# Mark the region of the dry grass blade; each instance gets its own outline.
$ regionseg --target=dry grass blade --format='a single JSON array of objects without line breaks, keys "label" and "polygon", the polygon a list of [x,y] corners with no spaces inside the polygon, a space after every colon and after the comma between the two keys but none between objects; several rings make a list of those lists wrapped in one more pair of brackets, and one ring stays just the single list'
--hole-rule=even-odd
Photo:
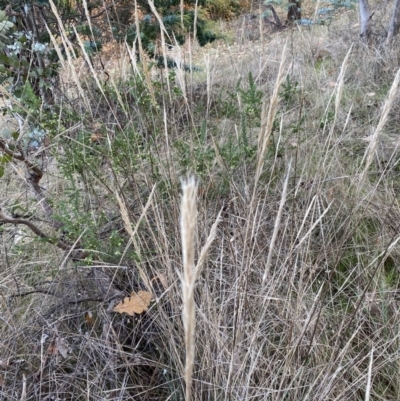
[{"label": "dry grass blade", "polygon": [[335,103],[335,111],[334,122],[336,119],[339,111],[340,103],[342,95],[344,83],[344,79],[347,68],[350,55],[352,50],[352,46],[351,46],[346,55],[346,56],[343,61],[338,79],[336,94]]},{"label": "dry grass blade", "polygon": [[195,249],[195,234],[197,219],[197,208],[196,204],[197,190],[197,186],[193,177],[183,184],[183,194],[181,204],[181,235],[182,243],[183,265],[182,290],[183,294],[183,320],[185,335],[186,356],[185,361],[185,374],[186,392],[185,401],[191,401],[191,387],[194,362],[195,345],[194,341],[195,319],[194,289],[195,279],[194,259]]},{"label": "dry grass blade", "polygon": [[281,198],[280,204],[277,216],[275,221],[274,228],[270,244],[268,256],[264,272],[263,279],[263,284],[264,286],[266,281],[269,276],[269,271],[271,266],[275,243],[277,238],[281,222],[282,215],[286,201],[287,194],[287,190],[291,169],[291,161],[288,166],[287,173],[284,183]]},{"label": "dry grass blade", "polygon": [[220,221],[221,217],[222,210],[221,210],[212,226],[209,234],[205,244],[201,250],[195,269],[195,281],[197,280],[200,274],[208,253],[209,249],[215,238],[217,232],[217,228]]},{"label": "dry grass blade", "polygon": [[371,138],[369,145],[364,155],[365,165],[363,172],[362,172],[359,184],[359,188],[362,186],[368,170],[372,163],[377,146],[378,142],[378,138],[382,130],[386,123],[396,95],[400,79],[400,70],[399,68],[394,79],[388,95],[383,107],[379,121],[374,133]]},{"label": "dry grass blade", "polygon": [[304,236],[299,240],[299,236],[296,237],[296,242],[298,239],[298,242],[296,246],[296,249],[301,247],[301,246],[303,243],[309,236],[318,225],[321,224],[323,218],[330,208],[332,206],[333,202],[331,202],[326,208],[323,212],[313,224]]},{"label": "dry grass blade", "polygon": [[331,97],[328,103],[325,114],[327,114],[329,107],[334,96],[335,96],[335,111],[331,128],[325,142],[325,157],[328,157],[329,153],[328,150],[331,145],[331,140],[334,132],[337,119],[340,107],[340,104],[342,96],[344,84],[344,80],[349,60],[351,52],[353,46],[351,46],[347,53],[342,63],[337,81]]},{"label": "dry grass blade", "polygon": [[138,42],[139,53],[145,79],[152,101],[155,106],[156,103],[154,89],[151,79],[149,69],[147,62],[147,57],[142,45],[141,37],[140,33],[139,10],[138,5],[136,0],[135,1],[135,24],[137,33],[136,39]]},{"label": "dry grass blade", "polygon": [[[122,260],[127,250],[132,242],[134,246],[137,253],[140,254],[140,248],[136,240],[136,235],[140,224],[143,218],[146,214],[151,204],[154,193],[156,187],[153,185],[152,191],[140,216],[136,224],[134,229],[132,229],[132,225],[129,217],[129,213],[125,204],[124,200],[116,193],[116,198],[120,209],[120,213],[124,223],[125,228],[128,233],[130,237],[130,240],[120,260]],[[149,278],[143,269],[142,269],[138,263],[137,266],[141,279],[146,286],[149,291],[151,291],[151,282]]]},{"label": "dry grass blade", "polygon": [[195,4],[194,15],[193,32],[193,36],[194,40],[196,39],[197,35],[197,28],[198,10],[198,0],[196,0]]},{"label": "dry grass blade", "polygon": [[373,363],[374,347],[372,347],[370,356],[370,360],[368,372],[368,376],[366,389],[365,396],[365,401],[369,401],[370,400],[370,396],[372,379],[372,371]]},{"label": "dry grass blade", "polygon": [[[80,94],[85,103],[86,108],[90,113],[92,110],[89,100],[83,89],[79,78],[74,67],[73,62],[76,58],[76,54],[73,48],[73,46],[68,37],[68,35],[58,11],[57,7],[52,0],[50,0],[51,9],[55,16],[57,20],[59,28],[61,32],[61,37],[67,59],[67,64],[69,71],[72,75],[75,84],[76,84]],[[48,28],[47,29],[55,49],[58,49],[57,53],[61,60],[65,60],[63,56],[56,39]]]},{"label": "dry grass blade", "polygon": [[[196,21],[199,38],[212,24],[199,0],[184,8],[186,32],[177,38],[190,37],[190,42],[173,49],[175,28],[180,29],[178,0],[169,18],[167,2],[115,3],[95,11],[87,0],[77,10],[82,23],[105,36],[107,21],[113,29],[102,53],[90,56],[104,95],[78,44],[93,39],[88,27],[75,39],[72,19],[55,30],[55,23],[68,17],[53,0],[48,33],[60,60],[60,86],[51,76],[53,60],[40,75],[32,52],[29,73],[21,62],[21,88],[32,79],[55,85],[54,110],[29,97],[8,92],[11,81],[0,92],[4,120],[12,121],[0,155],[0,203],[8,215],[0,214],[0,392],[6,400],[82,399],[104,399],[125,401],[174,400],[358,400],[400,400],[398,336],[400,317],[398,305],[400,252],[399,159],[398,124],[399,120],[397,58],[353,42],[359,31],[353,27],[344,38],[340,30],[350,28],[345,20],[354,10],[333,18],[329,29],[317,24],[270,32],[265,19],[263,1],[239,19],[218,22],[218,33],[229,35],[204,47],[192,45]],[[64,224],[61,232],[51,220],[38,191],[27,188],[27,170],[43,165],[43,197],[54,210],[53,220]],[[31,131],[37,124],[48,130],[50,145],[26,151]],[[151,56],[172,58],[179,66],[168,75]],[[304,17],[324,18],[319,7],[304,3]],[[133,68],[122,68],[127,53],[112,38],[125,39]],[[103,83],[99,57],[103,58],[110,79]],[[203,181],[184,180],[182,198],[180,177],[190,178],[191,173]],[[51,240],[65,242],[65,249],[45,244]],[[364,141],[367,130],[375,136],[370,144]],[[81,264],[73,261],[86,252],[88,256]],[[149,27],[157,40],[148,42]],[[180,64],[190,60],[191,72]],[[10,152],[20,157],[9,163]],[[129,36],[122,27],[129,22]]]},{"label": "dry grass blade", "polygon": [[97,74],[93,67],[93,63],[91,61],[83,43],[78,33],[74,26],[74,32],[76,36],[81,49],[83,55],[86,61],[86,63],[89,68],[92,75],[96,83],[99,90],[102,94],[106,100],[106,96],[104,92],[103,87],[100,82]]},{"label": "dry grass blade", "polygon": [[27,379],[25,374],[23,374],[22,389],[21,398],[20,396],[20,401],[26,401],[27,399],[27,393],[26,389],[27,385]]},{"label": "dry grass blade", "polygon": [[[161,49],[163,54],[164,64],[165,71],[168,71],[168,60],[166,51],[166,47],[165,36],[167,36],[171,43],[171,39],[163,22],[162,18],[158,12],[152,0],[148,0],[149,5],[151,10],[155,16],[159,24],[160,28],[161,45]],[[168,93],[171,100],[171,90],[170,85],[169,74],[166,74],[166,79],[167,81]]]},{"label": "dry grass blade", "polygon": [[279,99],[279,90],[286,74],[285,74],[284,70],[286,59],[286,42],[282,52],[282,56],[279,69],[274,88],[273,93],[269,102],[268,112],[265,103],[263,106],[261,127],[258,140],[258,144],[257,163],[254,184],[254,191],[258,185],[258,181],[261,175],[264,163],[264,159],[267,151],[277,110]]}]

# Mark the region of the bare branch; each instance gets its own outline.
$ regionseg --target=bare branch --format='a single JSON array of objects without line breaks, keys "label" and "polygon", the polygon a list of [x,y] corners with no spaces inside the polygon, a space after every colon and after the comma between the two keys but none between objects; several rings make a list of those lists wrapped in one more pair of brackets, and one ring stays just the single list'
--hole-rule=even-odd
[{"label": "bare branch", "polygon": [[273,6],[269,4],[267,8],[270,9],[273,15],[275,22],[275,23],[270,20],[266,20],[269,22],[279,28],[281,28],[283,25],[280,20],[280,19],[275,10]]},{"label": "bare branch", "polygon": [[22,218],[14,218],[5,214],[3,210],[0,207],[0,220],[6,223],[18,225],[25,225],[38,236],[48,242],[55,245],[59,248],[65,250],[69,250],[70,246],[66,243],[60,240],[52,238],[47,235],[42,231],[34,224],[30,221]]},{"label": "bare branch", "polygon": [[[47,201],[39,184],[40,181],[43,176],[43,171],[36,165],[30,162],[26,157],[24,153],[21,149],[17,152],[12,151],[4,140],[0,139],[0,148],[3,152],[11,157],[16,160],[22,161],[25,165],[28,171],[29,176],[28,181],[32,187],[38,200],[43,208],[45,215],[50,219],[53,214],[53,210]],[[58,222],[52,220],[52,226],[56,229],[60,229],[62,226],[62,224]]]},{"label": "bare branch", "polygon": [[20,225],[25,225],[39,237],[43,239],[47,242],[54,245],[63,250],[67,251],[67,257],[72,259],[73,261],[84,260],[90,253],[86,250],[80,249],[76,249],[76,244],[73,246],[59,239],[53,238],[47,235],[34,224],[30,221],[26,219],[20,218],[14,218],[5,214],[3,210],[0,207],[0,221],[11,224]]},{"label": "bare branch", "polygon": [[28,160],[25,157],[22,153],[18,153],[11,150],[3,139],[0,139],[0,149],[6,154],[10,156],[14,159],[24,162],[24,163],[28,169],[32,171],[35,175],[35,179],[39,182],[43,175],[43,173],[41,169],[37,166],[33,164]]},{"label": "bare branch", "polygon": [[[109,301],[113,299],[113,297],[105,298],[107,297],[82,297],[84,298],[70,299],[62,299],[62,305],[73,305],[81,303],[92,302],[105,302]],[[43,294],[53,296],[59,298],[59,295],[46,289],[36,289],[21,293],[11,294],[8,299],[9,302],[15,298],[20,298],[34,294]]]}]

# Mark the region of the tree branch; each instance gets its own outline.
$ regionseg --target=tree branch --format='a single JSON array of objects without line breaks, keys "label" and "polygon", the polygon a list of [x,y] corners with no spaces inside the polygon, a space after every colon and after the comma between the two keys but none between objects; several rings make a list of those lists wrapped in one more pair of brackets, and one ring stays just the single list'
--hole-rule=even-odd
[{"label": "tree branch", "polygon": [[32,163],[25,157],[24,153],[20,148],[19,152],[15,152],[10,149],[7,144],[3,139],[0,139],[0,148],[4,153],[8,155],[13,159],[21,161],[24,163],[28,171],[29,176],[28,181],[32,187],[35,193],[36,197],[42,206],[47,217],[49,219],[52,221],[52,226],[57,230],[61,228],[62,224],[51,219],[51,217],[53,214],[53,210],[47,201],[39,184],[40,181],[43,176],[43,171],[36,165]]},{"label": "tree branch", "polygon": [[283,25],[280,20],[280,19],[275,10],[273,6],[269,4],[267,8],[270,9],[273,15],[275,22],[275,23],[272,21],[268,19],[266,20],[269,22],[279,28],[281,28]]},{"label": "tree branch", "polygon": [[18,225],[25,225],[38,236],[43,239],[47,242],[55,245],[61,249],[66,250],[70,250],[70,245],[60,240],[52,238],[47,235],[42,231],[34,224],[30,221],[22,218],[14,218],[5,214],[3,210],[0,207],[0,220],[6,223]]}]

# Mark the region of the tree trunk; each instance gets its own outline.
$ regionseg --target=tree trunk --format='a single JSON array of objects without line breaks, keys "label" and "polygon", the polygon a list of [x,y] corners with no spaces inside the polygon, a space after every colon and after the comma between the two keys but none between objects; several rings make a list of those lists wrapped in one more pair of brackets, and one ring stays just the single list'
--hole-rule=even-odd
[{"label": "tree trunk", "polygon": [[292,0],[290,4],[289,5],[287,17],[287,19],[289,22],[293,22],[301,19],[301,0]]},{"label": "tree trunk", "polygon": [[360,19],[361,21],[361,33],[360,35],[363,40],[367,40],[369,37],[371,32],[370,29],[370,15],[368,1],[366,0],[359,0]]},{"label": "tree trunk", "polygon": [[271,5],[267,5],[267,8],[270,9],[273,15],[275,22],[275,23],[271,21],[268,19],[266,20],[275,26],[279,28],[281,28],[283,25],[280,20],[280,19],[275,10],[273,6]]},{"label": "tree trunk", "polygon": [[387,45],[392,41],[393,37],[397,35],[399,33],[400,23],[400,0],[396,0],[395,3],[391,20],[388,32],[388,34],[386,42]]}]

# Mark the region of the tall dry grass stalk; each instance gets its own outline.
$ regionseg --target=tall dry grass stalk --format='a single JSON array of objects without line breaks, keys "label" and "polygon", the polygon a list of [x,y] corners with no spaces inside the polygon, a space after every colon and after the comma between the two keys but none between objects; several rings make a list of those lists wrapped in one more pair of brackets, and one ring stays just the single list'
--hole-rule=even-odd
[{"label": "tall dry grass stalk", "polygon": [[254,183],[254,189],[253,198],[254,198],[259,179],[261,175],[264,164],[265,157],[270,141],[273,125],[277,111],[279,100],[279,91],[285,76],[286,52],[287,43],[285,43],[282,51],[282,55],[278,73],[275,83],[273,93],[269,101],[269,105],[267,109],[267,101],[265,100],[262,108],[261,127],[258,139],[257,162]]},{"label": "tall dry grass stalk", "polygon": [[377,126],[372,136],[371,136],[369,145],[366,151],[364,156],[363,161],[365,161],[364,169],[361,175],[358,188],[361,188],[365,179],[368,170],[372,163],[377,147],[378,142],[378,138],[384,127],[388,119],[389,113],[392,108],[393,102],[396,96],[396,95],[400,80],[400,70],[399,68],[391,86],[389,93],[385,102],[383,106],[379,121]]},{"label": "tall dry grass stalk", "polygon": [[[140,247],[136,240],[136,236],[141,222],[146,215],[149,208],[152,202],[154,193],[156,186],[153,186],[152,190],[149,197],[137,222],[134,229],[132,229],[132,225],[130,219],[128,210],[124,200],[116,192],[115,194],[119,207],[121,216],[124,223],[125,228],[129,235],[130,239],[121,257],[121,263],[129,247],[133,244],[136,252],[140,255]],[[139,275],[149,291],[151,291],[151,282],[146,272],[141,268],[140,264],[135,265],[138,269]]]},{"label": "tall dry grass stalk", "polygon": [[194,258],[195,252],[195,235],[197,219],[197,208],[196,204],[197,192],[197,185],[193,177],[183,184],[183,194],[181,204],[181,236],[182,244],[183,266],[182,288],[183,300],[183,309],[182,316],[184,325],[186,354],[185,363],[185,381],[186,385],[185,396],[186,401],[191,401],[191,391],[192,375],[194,363],[195,347],[194,337],[195,323],[195,311],[194,296],[195,274]]},{"label": "tall dry grass stalk", "polygon": [[135,6],[135,24],[137,33],[136,39],[138,43],[138,46],[140,58],[142,64],[142,68],[145,79],[153,104],[155,105],[156,103],[153,84],[152,83],[150,75],[149,67],[147,63],[147,59],[146,54],[143,48],[141,38],[140,32],[139,11],[137,1],[135,0],[134,4]]},{"label": "tall dry grass stalk", "polygon": [[365,394],[365,401],[369,401],[370,400],[370,396],[372,380],[373,363],[374,349],[374,345],[371,350],[370,357],[370,361],[368,371],[367,382]]},{"label": "tall dry grass stalk", "polygon": [[336,121],[338,114],[340,106],[340,103],[342,96],[344,84],[344,79],[346,72],[348,64],[349,59],[352,49],[353,46],[351,45],[344,59],[342,64],[337,82],[336,88],[335,109],[334,122]]},{"label": "tall dry grass stalk", "polygon": [[79,78],[74,67],[74,61],[77,59],[76,54],[73,48],[73,44],[69,41],[68,35],[58,11],[57,7],[52,0],[50,0],[51,9],[54,14],[56,18],[61,32],[61,36],[62,42],[67,59],[66,61],[64,57],[60,47],[55,37],[51,32],[49,28],[46,28],[50,36],[53,45],[56,50],[58,56],[61,61],[62,65],[67,66],[67,70],[72,76],[73,80],[76,85],[80,95],[84,101],[86,109],[91,113],[92,109],[90,102],[83,89]]},{"label": "tall dry grass stalk", "polygon": [[[329,157],[329,152],[328,150],[331,145],[331,141],[335,130],[337,118],[339,113],[340,108],[340,104],[343,92],[344,84],[344,80],[349,60],[351,52],[353,46],[351,45],[342,63],[335,87],[329,100],[326,107],[325,115],[327,115],[329,108],[334,97],[335,97],[335,111],[332,124],[328,135],[325,142],[325,149],[323,153],[325,154],[325,158]],[[326,161],[325,159],[324,164],[325,166]]]},{"label": "tall dry grass stalk", "polygon": [[[96,116],[104,128],[120,126],[109,139],[109,164],[88,164],[82,176],[72,182],[81,203],[82,219],[89,211],[94,221],[82,220],[83,230],[76,234],[84,246],[92,227],[99,227],[96,268],[101,267],[127,290],[135,288],[138,279],[156,293],[157,304],[135,320],[107,313],[107,300],[98,303],[93,278],[87,276],[88,266],[70,265],[64,253],[51,253],[27,237],[15,245],[12,231],[0,231],[0,338],[0,380],[9,400],[26,392],[26,399],[71,398],[109,399],[128,400],[241,400],[270,399],[274,401],[400,399],[398,336],[400,316],[396,296],[398,292],[399,237],[394,222],[399,220],[397,163],[400,151],[386,140],[396,138],[395,96],[399,77],[381,76],[379,82],[392,88],[380,115],[371,116],[370,97],[364,94],[377,90],[374,73],[367,68],[376,61],[366,59],[362,67],[368,76],[353,74],[361,68],[346,42],[326,40],[329,46],[338,46],[337,59],[326,57],[318,69],[301,47],[309,49],[308,32],[320,34],[323,27],[315,27],[301,36],[291,33],[299,57],[294,58],[290,79],[301,81],[301,93],[293,92],[293,102],[279,106],[279,87],[288,65],[281,54],[286,35],[284,31],[257,50],[255,42],[243,46],[252,57],[260,51],[259,66],[234,61],[219,47],[216,54],[193,54],[193,60],[205,69],[199,99],[189,105],[196,122],[207,121],[207,142],[198,145],[181,103],[161,104],[169,95],[146,80],[151,64],[137,65],[138,41],[129,48],[133,71],[146,84],[145,94],[153,87],[160,106],[154,112],[147,102],[144,114],[130,109],[142,110],[125,95],[136,92],[132,80],[110,85],[116,96],[108,99],[119,112],[113,116],[105,99],[98,104],[95,77],[81,77],[65,30],[55,47],[68,71],[73,72],[89,115]],[[240,166],[231,168],[225,145],[237,133],[241,123],[239,116],[225,115],[220,109],[221,86],[234,89],[239,78],[247,75],[250,67],[262,86],[274,88],[270,102],[263,105],[262,129],[248,120],[245,127],[253,146],[260,131],[257,159],[245,158]],[[192,163],[205,162],[209,188],[198,195],[194,178],[184,183],[180,209],[177,179],[193,165],[182,167],[176,140],[192,146]],[[67,146],[58,138],[68,134],[68,142],[78,147],[71,158],[99,151],[103,145],[80,141],[87,121],[85,116],[72,128],[52,138],[54,146],[64,152]],[[39,348],[41,328],[50,332],[49,325],[60,328],[57,334],[71,344],[67,359],[58,355],[50,336]],[[57,204],[71,201],[68,184],[50,181],[46,189]],[[25,207],[18,189],[24,177],[9,175],[12,185],[0,185],[4,203],[12,196]],[[376,171],[368,183],[368,173],[381,151],[392,154],[388,169]],[[272,124],[279,114],[281,126],[277,145],[281,158],[271,152]],[[342,68],[332,92],[325,86],[328,70]],[[374,137],[369,146],[359,140],[373,123]],[[306,117],[299,132],[291,132],[299,117],[299,104]],[[97,315],[97,323],[82,318],[89,309]],[[199,235],[208,236],[202,248],[196,242]],[[127,156],[121,161],[112,155],[114,150]],[[183,263],[183,271],[178,281],[176,267]],[[93,298],[80,298],[81,287]],[[221,116],[231,123],[221,130]],[[188,95],[197,93],[187,80]],[[206,158],[212,145],[215,151],[211,161]],[[225,204],[222,222],[219,226],[221,204]],[[106,231],[111,216],[113,236]],[[51,287],[42,286],[52,275]],[[322,129],[320,116],[328,117]],[[18,362],[6,369],[8,360]],[[112,239],[121,243],[109,248]],[[110,180],[110,167],[117,173]],[[81,366],[87,367],[87,374],[81,374]],[[108,213],[98,219],[102,208]],[[118,181],[128,184],[113,188]],[[136,134],[143,136],[137,146]],[[324,114],[334,110],[334,118]],[[35,376],[35,386],[27,386]],[[21,366],[20,354],[27,360]],[[348,115],[343,127],[340,119]],[[238,155],[243,154],[238,141]]]},{"label": "tall dry grass stalk", "polygon": [[[166,45],[165,36],[167,36],[171,43],[171,41],[172,41],[168,34],[162,18],[158,12],[152,0],[148,0],[149,5],[160,26],[161,49],[163,55],[164,61],[164,67],[167,72],[168,68],[168,62],[166,50]],[[168,74],[165,74],[166,76],[167,85],[168,89],[168,94],[171,101],[171,92],[169,76]]]},{"label": "tall dry grass stalk", "polygon": [[199,277],[207,257],[210,247],[214,240],[217,233],[218,224],[219,224],[221,217],[222,210],[221,210],[218,215],[210,230],[210,232],[205,243],[200,252],[197,263],[195,269],[195,279],[196,281]]},{"label": "tall dry grass stalk", "polygon": [[287,172],[283,187],[279,209],[275,221],[274,228],[269,248],[268,256],[266,264],[262,281],[263,287],[266,283],[268,277],[269,279],[269,273],[272,261],[272,256],[274,252],[274,249],[281,223],[282,215],[286,202],[287,194],[287,190],[291,171],[291,167],[292,161],[290,161],[287,170]]}]

